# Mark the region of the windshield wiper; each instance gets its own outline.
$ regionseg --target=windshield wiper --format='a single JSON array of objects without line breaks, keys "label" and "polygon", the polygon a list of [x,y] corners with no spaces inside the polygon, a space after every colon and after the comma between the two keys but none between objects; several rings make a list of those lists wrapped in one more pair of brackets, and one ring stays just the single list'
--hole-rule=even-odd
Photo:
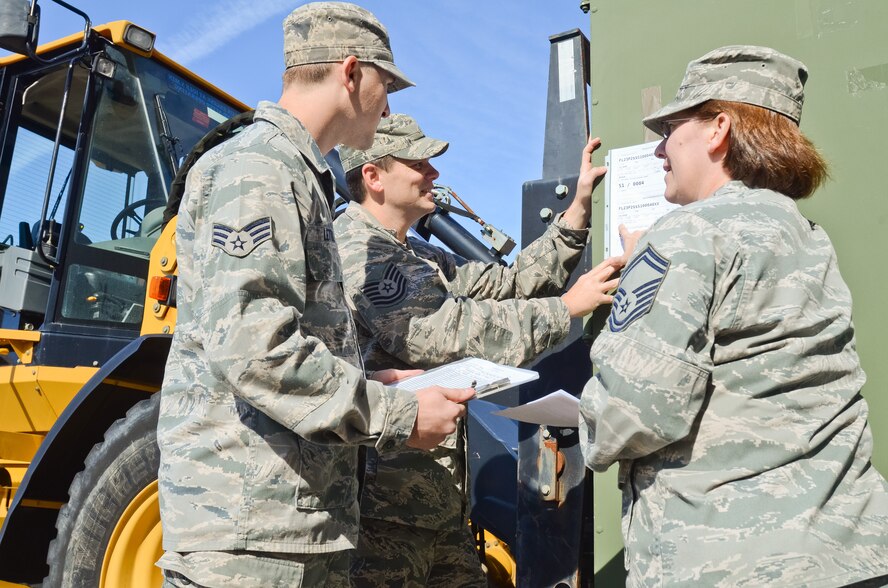
[{"label": "windshield wiper", "polygon": [[174,177],[178,170],[181,157],[179,151],[180,139],[174,136],[171,131],[168,118],[162,103],[164,97],[159,94],[155,94],[154,99],[155,109],[161,132],[160,136],[162,140],[164,149],[169,159],[169,160]]}]

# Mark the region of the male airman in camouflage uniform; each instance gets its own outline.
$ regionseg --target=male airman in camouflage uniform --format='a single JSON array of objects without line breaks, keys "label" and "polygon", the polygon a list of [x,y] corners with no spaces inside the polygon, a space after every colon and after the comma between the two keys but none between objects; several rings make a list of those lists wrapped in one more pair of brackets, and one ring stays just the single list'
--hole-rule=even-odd
[{"label": "male airman in camouflage uniform", "polygon": [[888,484],[871,465],[872,440],[865,401],[859,394],[865,380],[855,348],[850,293],[839,272],[834,249],[824,229],[802,217],[794,200],[810,195],[826,175],[825,163],[798,129],[807,72],[802,63],[766,47],[736,46],[716,50],[690,64],[675,101],[643,121],[665,137],[656,150],[666,169],[666,199],[684,205],[663,217],[644,235],[624,272],[606,325],[590,352],[599,373],[588,382],[581,399],[581,435],[587,466],[600,472],[619,461],[623,498],[623,530],[629,586],[726,586],[833,587],[858,582],[879,587],[887,582],[888,562]]},{"label": "male airman in camouflage uniform", "polygon": [[[388,111],[386,93],[411,84],[393,63],[387,33],[372,14],[350,3],[311,3],[296,10],[284,21],[287,74],[280,103],[261,102],[249,127],[201,157],[189,173],[177,223],[178,319],[162,391],[158,438],[162,456],[159,483],[165,554],[157,564],[164,569],[167,586],[236,586],[240,587],[347,586],[348,552],[358,541],[357,444],[373,445],[382,455],[406,446],[431,449],[453,431],[472,392],[435,388],[410,394],[364,379],[353,324],[342,290],[341,267],[331,225],[332,175],[322,156],[339,142],[368,147],[378,122]],[[400,375],[385,371],[383,381]]]},{"label": "male airman in camouflage uniform", "polygon": [[[355,311],[359,337],[367,369],[383,366],[430,368],[472,355],[511,365],[522,365],[566,337],[572,316],[581,316],[609,298],[606,293],[617,283],[608,279],[618,262],[610,260],[583,277],[569,293],[559,297],[586,244],[593,181],[605,171],[591,166],[591,153],[599,142],[591,140],[584,153],[583,173],[574,203],[554,221],[545,234],[519,254],[511,268],[493,263],[470,262],[406,233],[413,223],[436,208],[431,191],[437,172],[428,159],[444,153],[449,144],[425,136],[412,117],[395,113],[380,123],[372,148],[362,151],[341,146],[340,153],[353,201],[334,224],[343,262],[346,290]],[[393,456],[370,451],[361,503],[361,534],[352,573],[355,586],[486,586],[467,521],[467,469],[465,451],[465,431],[463,427],[429,454],[409,451]]]}]

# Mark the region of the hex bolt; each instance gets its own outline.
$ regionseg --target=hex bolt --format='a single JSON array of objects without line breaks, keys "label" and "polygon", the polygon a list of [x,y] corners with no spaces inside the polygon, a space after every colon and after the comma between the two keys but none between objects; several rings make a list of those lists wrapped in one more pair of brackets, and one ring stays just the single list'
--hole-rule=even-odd
[{"label": "hex bolt", "polygon": [[548,485],[544,485],[541,487],[541,491],[544,496],[548,496],[549,495],[551,491],[551,487]]},{"label": "hex bolt", "polygon": [[555,194],[557,199],[562,200],[568,195],[569,191],[569,186],[562,184],[558,184],[555,188]]},{"label": "hex bolt", "polygon": [[539,215],[542,222],[547,223],[551,220],[554,214],[551,208],[546,207],[541,209]]}]

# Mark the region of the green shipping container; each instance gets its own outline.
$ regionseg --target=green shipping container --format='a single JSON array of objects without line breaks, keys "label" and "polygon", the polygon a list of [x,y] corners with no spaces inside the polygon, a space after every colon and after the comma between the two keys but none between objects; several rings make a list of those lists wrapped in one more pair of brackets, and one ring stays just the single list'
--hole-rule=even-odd
[{"label": "green shipping container", "polygon": [[[888,274],[882,254],[888,226],[888,82],[888,3],[884,0],[603,0],[589,3],[592,133],[603,138],[606,150],[656,140],[640,123],[641,118],[673,98],[688,62],[719,46],[734,44],[767,45],[803,61],[810,68],[801,128],[830,162],[832,180],[811,199],[800,204],[807,218],[825,227],[836,247],[843,276],[852,290],[858,349],[868,380],[863,392],[870,406],[870,422],[875,439],[874,464],[883,474],[888,473],[888,316],[886,309]],[[622,585],[623,569],[620,529],[620,500],[614,467],[604,475],[595,475],[595,581],[598,586]],[[604,227],[604,198],[597,202],[593,227]],[[593,251],[602,256],[603,231],[594,236]]]}]

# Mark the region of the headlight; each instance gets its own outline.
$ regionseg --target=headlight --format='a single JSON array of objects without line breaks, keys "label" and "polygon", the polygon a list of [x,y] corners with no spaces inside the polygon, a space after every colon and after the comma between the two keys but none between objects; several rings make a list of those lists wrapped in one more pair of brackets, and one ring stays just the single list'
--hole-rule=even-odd
[{"label": "headlight", "polygon": [[125,29],[123,37],[124,41],[136,48],[148,53],[152,51],[156,36],[151,32],[129,23]]}]

